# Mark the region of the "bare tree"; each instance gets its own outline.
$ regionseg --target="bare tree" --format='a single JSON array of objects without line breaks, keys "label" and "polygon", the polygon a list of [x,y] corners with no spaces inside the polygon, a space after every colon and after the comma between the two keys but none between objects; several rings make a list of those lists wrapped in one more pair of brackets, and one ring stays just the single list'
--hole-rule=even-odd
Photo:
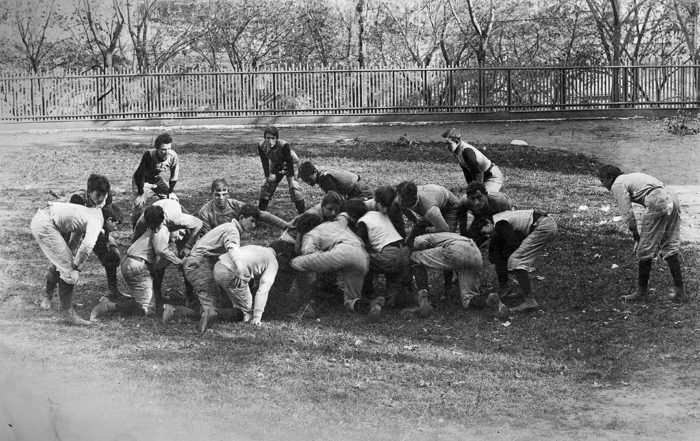
[{"label": "bare tree", "polygon": [[[95,9],[94,0],[82,0],[81,8],[77,9],[84,19],[80,21],[87,39],[90,45],[97,47],[102,59],[102,67],[106,69],[113,67],[115,50],[117,50],[124,23],[124,17],[119,12],[120,7],[119,0],[113,0],[110,9],[106,11]],[[99,2],[97,5],[99,9]]]},{"label": "bare tree", "polygon": [[181,52],[187,49],[199,37],[196,24],[190,19],[192,14],[200,8],[209,6],[196,3],[188,4],[176,2],[167,2],[163,0],[125,0],[125,6],[119,5],[118,10],[120,17],[125,23],[131,39],[136,60],[139,70],[147,70],[152,67],[161,68]]},{"label": "bare tree", "polygon": [[698,41],[698,35],[700,24],[700,0],[673,0],[673,6],[677,22],[681,30],[687,49],[691,63],[696,64],[700,64],[700,45]]},{"label": "bare tree", "polygon": [[20,41],[14,46],[22,55],[30,70],[37,73],[44,67],[45,61],[63,41],[63,38],[55,38],[49,37],[48,32],[54,27],[59,16],[58,10],[55,0],[50,0],[47,4],[42,0],[32,4],[25,4],[20,0],[15,0],[14,14],[14,21]]},{"label": "bare tree", "polygon": [[[495,18],[495,9],[493,4],[493,0],[489,0],[485,13],[481,19],[478,17],[472,0],[466,0],[469,17],[473,30],[477,37],[475,50],[478,66],[478,102],[480,106],[484,106],[487,101],[487,87],[483,69],[485,66],[488,44],[493,30]],[[447,0],[453,17],[458,24],[460,30],[465,40],[469,40],[470,35],[472,34],[460,18],[453,4],[453,0]]]}]

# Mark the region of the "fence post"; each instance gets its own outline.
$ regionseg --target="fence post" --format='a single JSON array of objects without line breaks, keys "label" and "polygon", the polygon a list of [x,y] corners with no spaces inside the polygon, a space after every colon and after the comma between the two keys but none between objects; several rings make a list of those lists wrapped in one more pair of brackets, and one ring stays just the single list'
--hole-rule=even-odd
[{"label": "fence post", "polygon": [[158,113],[159,118],[162,114],[162,100],[161,81],[161,77],[160,72],[156,72],[157,84],[157,95]]},{"label": "fence post", "polygon": [[513,101],[512,98],[512,70],[509,66],[509,68],[507,68],[507,107],[508,111],[510,111],[512,106]]},{"label": "fence post", "polygon": [[562,68],[560,72],[560,100],[561,104],[560,108],[563,110],[566,110],[567,97],[566,76],[566,68]]},{"label": "fence post", "polygon": [[273,70],[272,75],[272,82],[273,104],[273,114],[277,115],[278,114],[277,101],[277,72]]}]

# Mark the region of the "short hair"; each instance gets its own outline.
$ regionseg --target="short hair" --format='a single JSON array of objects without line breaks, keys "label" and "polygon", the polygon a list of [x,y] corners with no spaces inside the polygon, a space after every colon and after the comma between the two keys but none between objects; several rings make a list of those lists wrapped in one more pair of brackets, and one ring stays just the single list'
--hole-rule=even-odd
[{"label": "short hair", "polygon": [[145,223],[147,228],[154,231],[163,221],[165,217],[162,207],[155,205],[151,205],[146,208],[143,215]]},{"label": "short hair", "polygon": [[121,210],[115,203],[111,203],[104,206],[102,210],[103,218],[106,219],[109,217],[113,218],[117,223],[123,223],[123,215]]},{"label": "short hair", "polygon": [[239,215],[239,219],[243,218],[252,217],[256,220],[260,218],[261,212],[259,208],[254,206],[250,204],[246,204],[242,207],[241,207]]},{"label": "short hair", "polygon": [[279,138],[279,133],[278,129],[274,126],[267,126],[264,130],[264,136],[269,134],[275,137],[275,138]]},{"label": "short hair", "polygon": [[609,178],[614,181],[617,177],[624,173],[617,167],[612,165],[604,165],[599,169],[598,174],[599,179]]},{"label": "short hair", "polygon": [[388,207],[392,204],[396,195],[396,190],[392,186],[386,185],[377,188],[374,192],[374,198],[375,202],[383,206]]},{"label": "short hair", "polygon": [[168,133],[164,133],[156,137],[156,138],[154,142],[154,148],[158,149],[159,148],[164,144],[171,144],[172,142],[172,138],[170,134]]},{"label": "short hair", "polygon": [[321,206],[326,206],[332,204],[337,204],[338,206],[342,206],[344,200],[342,196],[338,193],[334,191],[328,191],[324,196],[321,201]]},{"label": "short hair", "polygon": [[309,160],[305,160],[300,163],[298,170],[298,174],[299,178],[305,181],[314,173],[317,173],[318,171],[314,165]]},{"label": "short hair", "polygon": [[122,219],[121,212],[117,206],[113,204],[109,204],[111,205],[106,205],[101,209],[103,217],[105,221],[109,218],[112,218],[116,223],[121,223]]},{"label": "short hair", "polygon": [[417,195],[417,186],[414,182],[410,181],[404,181],[397,185],[397,193],[401,198],[403,206],[409,207],[413,206],[418,200]]},{"label": "short hair", "polygon": [[318,215],[311,213],[302,213],[298,218],[296,222],[296,229],[300,237],[306,234],[314,228],[322,223],[322,219]]},{"label": "short hair", "polygon": [[216,179],[212,182],[211,187],[211,193],[213,193],[217,188],[221,187],[226,188],[228,189],[229,185],[225,178],[221,178],[220,179]]},{"label": "short hair", "polygon": [[90,174],[87,181],[87,192],[89,193],[94,191],[98,191],[100,193],[108,194],[110,190],[110,184],[108,178],[103,175],[97,174]]},{"label": "short hair", "polygon": [[367,208],[363,200],[355,199],[351,199],[344,202],[342,209],[342,211],[346,212],[352,219],[356,220],[360,218],[367,213]]},{"label": "short hair", "polygon": [[480,192],[484,195],[488,195],[488,193],[483,183],[477,181],[473,181],[467,185],[466,192],[467,196],[474,196],[478,190]]}]

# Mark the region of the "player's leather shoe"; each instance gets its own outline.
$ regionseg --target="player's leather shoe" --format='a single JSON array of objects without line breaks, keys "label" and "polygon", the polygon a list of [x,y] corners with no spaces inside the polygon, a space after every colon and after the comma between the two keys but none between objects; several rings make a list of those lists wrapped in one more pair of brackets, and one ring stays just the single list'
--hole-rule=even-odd
[{"label": "player's leather shoe", "polygon": [[[494,310],[497,314],[499,318],[504,319],[502,318],[507,318],[510,311],[506,305],[501,302],[500,296],[496,293],[492,293],[487,296],[486,302],[487,306]],[[534,301],[534,297],[532,300]]]},{"label": "player's leather shoe", "polygon": [[381,317],[382,306],[384,305],[385,301],[384,297],[380,296],[370,300],[370,309],[368,313],[368,318],[371,320],[377,320]]},{"label": "player's leather shoe", "polygon": [[689,300],[689,298],[685,291],[684,286],[674,286],[674,291],[671,295],[670,297],[671,301],[679,303],[687,303]]},{"label": "player's leather shoe", "polygon": [[217,315],[217,312],[207,309],[203,309],[201,313],[201,317],[199,323],[199,329],[202,333],[206,331],[210,325],[215,319]]},{"label": "player's leather shoe", "polygon": [[300,317],[310,319],[314,319],[318,317],[318,306],[316,302],[312,300],[303,308],[302,309]]},{"label": "player's leather shoe", "polygon": [[90,321],[96,321],[97,317],[107,312],[114,311],[116,310],[116,305],[114,302],[110,301],[108,297],[102,296],[99,301],[97,305],[93,308],[90,314]]},{"label": "player's leather shoe", "polygon": [[52,298],[48,296],[44,296],[39,305],[41,309],[47,310],[51,309],[52,303],[51,305]]},{"label": "player's leather shoe", "polygon": [[646,301],[648,298],[648,291],[640,288],[638,288],[633,294],[621,296],[621,297],[625,302]]},{"label": "player's leather shoe", "polygon": [[163,307],[162,322],[165,326],[166,325],[173,320],[175,314],[175,310],[173,306],[169,304],[164,304]]},{"label": "player's leather shoe", "polygon": [[429,300],[428,295],[428,291],[424,289],[418,290],[418,297],[419,309],[418,314],[420,318],[427,318],[431,316],[433,311],[433,307]]},{"label": "player's leather shoe", "polygon": [[86,326],[91,324],[90,321],[85,320],[80,317],[72,307],[68,310],[62,310],[59,312],[62,322],[73,325]]},{"label": "player's leather shoe", "polygon": [[519,313],[530,312],[539,309],[539,306],[534,297],[530,296],[525,298],[525,300],[519,305],[510,309],[510,312]]}]

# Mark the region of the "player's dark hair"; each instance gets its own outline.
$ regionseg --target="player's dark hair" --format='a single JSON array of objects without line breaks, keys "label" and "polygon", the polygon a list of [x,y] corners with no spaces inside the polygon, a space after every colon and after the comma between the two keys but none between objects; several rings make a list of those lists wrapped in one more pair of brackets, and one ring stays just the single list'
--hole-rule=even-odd
[{"label": "player's dark hair", "polygon": [[338,193],[334,191],[329,191],[323,197],[321,202],[321,206],[326,206],[331,204],[335,204],[341,207],[344,200],[342,196]]},{"label": "player's dark hair", "polygon": [[275,138],[279,138],[279,133],[278,129],[274,126],[267,126],[264,130],[264,136],[269,134],[275,137]]},{"label": "player's dark hair", "polygon": [[343,206],[341,211],[346,212],[350,218],[356,221],[360,218],[367,213],[367,208],[364,201],[356,199],[351,199],[344,202]]},{"label": "player's dark hair", "polygon": [[604,165],[599,169],[598,174],[598,179],[605,179],[609,178],[614,181],[617,177],[624,173],[617,167],[612,165]]},{"label": "player's dark hair", "polygon": [[296,229],[300,237],[302,237],[307,233],[317,226],[321,224],[322,222],[318,215],[311,213],[302,213],[298,218],[296,222]]},{"label": "player's dark hair", "polygon": [[163,133],[157,137],[156,138],[154,142],[154,148],[158,149],[159,148],[164,144],[170,144],[172,143],[172,139],[171,135],[167,133]]},{"label": "player's dark hair", "polygon": [[477,191],[481,192],[484,195],[488,195],[488,193],[483,183],[477,181],[473,181],[467,185],[466,192],[467,196],[475,196]]},{"label": "player's dark hair", "polygon": [[252,217],[256,220],[260,218],[261,212],[259,208],[254,206],[250,204],[245,204],[241,209],[239,215],[239,219],[248,217]]},{"label": "player's dark hair", "polygon": [[298,169],[298,175],[300,179],[304,181],[308,180],[311,175],[319,171],[315,167],[310,161],[306,160],[301,162]]},{"label": "player's dark hair", "polygon": [[375,202],[385,207],[390,207],[394,200],[396,195],[396,190],[392,186],[384,185],[386,186],[381,186],[375,189],[374,194],[374,198]]},{"label": "player's dark hair", "polygon": [[154,232],[163,221],[164,219],[164,213],[163,209],[159,206],[155,205],[151,205],[146,208],[143,215],[146,227]]},{"label": "player's dark hair", "polygon": [[215,179],[212,183],[211,187],[211,191],[213,194],[215,190],[221,187],[222,188],[228,188],[229,186],[228,181],[227,183],[226,179],[221,178],[219,179]]},{"label": "player's dark hair", "polygon": [[403,207],[409,207],[414,206],[418,199],[417,194],[417,186],[414,182],[410,181],[403,181],[397,185],[397,194],[401,199]]},{"label": "player's dark hair", "polygon": [[98,191],[100,193],[108,194],[110,190],[110,184],[108,178],[103,175],[97,174],[90,174],[87,181],[87,192],[89,193],[94,191]]}]

